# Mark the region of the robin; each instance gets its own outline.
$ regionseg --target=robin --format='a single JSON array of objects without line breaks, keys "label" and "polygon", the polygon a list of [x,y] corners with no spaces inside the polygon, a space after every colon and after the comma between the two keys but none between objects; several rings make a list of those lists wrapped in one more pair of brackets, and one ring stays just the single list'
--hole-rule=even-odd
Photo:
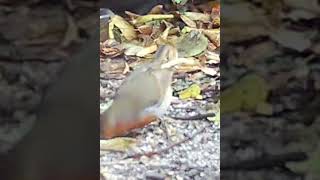
[{"label": "robin", "polygon": [[154,57],[153,62],[134,71],[127,77],[119,88],[110,107],[105,111],[102,114],[100,118],[100,135],[102,139],[108,139],[117,136],[126,135],[130,130],[143,127],[148,124],[163,116],[170,104],[172,96],[172,91],[171,84],[173,73],[173,67],[163,68],[161,65],[178,58],[178,54],[176,48],[170,45],[161,45],[159,48]]}]

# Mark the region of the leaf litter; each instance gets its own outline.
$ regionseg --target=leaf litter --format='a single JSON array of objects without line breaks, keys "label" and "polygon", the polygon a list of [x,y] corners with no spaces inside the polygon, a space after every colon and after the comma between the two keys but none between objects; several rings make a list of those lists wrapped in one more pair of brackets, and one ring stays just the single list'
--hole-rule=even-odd
[{"label": "leaf litter", "polygon": [[[160,45],[169,43],[177,47],[179,54],[179,59],[163,65],[163,67],[177,64],[173,82],[174,103],[169,109],[167,116],[185,117],[209,113],[216,113],[214,117],[208,117],[207,121],[187,122],[178,121],[168,118],[164,124],[159,126],[156,122],[144,128],[133,132],[134,136],[137,141],[133,148],[125,148],[123,154],[104,151],[100,160],[103,174],[106,178],[124,178],[130,174],[135,175],[137,179],[146,177],[150,174],[175,178],[183,177],[188,178],[198,176],[186,171],[180,172],[171,168],[165,168],[155,174],[153,167],[162,166],[177,166],[177,160],[183,162],[187,169],[195,166],[192,162],[196,159],[200,163],[194,171],[205,174],[209,177],[219,177],[219,148],[219,132],[215,131],[219,129],[220,111],[217,101],[219,97],[219,67],[220,59],[218,50],[220,46],[220,9],[217,3],[194,4],[190,1],[183,6],[184,2],[176,2],[170,5],[169,9],[162,5],[156,5],[146,14],[137,14],[127,11],[125,16],[114,15],[109,22],[109,26],[99,26],[108,28],[109,38],[100,40],[100,58],[102,79],[100,79],[100,93],[104,98],[100,100],[100,105],[110,101],[114,93],[124,79],[117,80],[112,78],[117,74],[129,73],[136,68],[152,61],[153,55]],[[172,142],[184,141],[194,134],[201,134],[176,147],[174,151],[169,150],[167,154],[161,154],[150,157],[142,156],[138,161],[143,163],[138,166],[133,159],[126,159],[123,167],[108,166],[110,162],[117,162],[124,157],[129,155],[156,151],[165,147],[170,147]],[[211,138],[206,138],[207,143],[202,146],[197,147],[201,140],[207,136]],[[184,157],[186,148],[190,148],[190,159]],[[212,159],[208,158],[207,154],[212,154]],[[137,172],[143,169],[143,174]],[[202,127],[207,130],[202,132]],[[188,110],[195,107],[193,111]],[[129,147],[125,145],[120,147]],[[119,64],[114,66],[111,64]]]}]

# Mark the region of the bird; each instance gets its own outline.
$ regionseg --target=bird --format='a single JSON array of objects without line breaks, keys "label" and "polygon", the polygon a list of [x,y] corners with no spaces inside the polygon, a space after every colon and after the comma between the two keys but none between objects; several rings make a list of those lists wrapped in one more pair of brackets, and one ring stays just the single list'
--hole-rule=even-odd
[{"label": "bird", "polygon": [[151,63],[136,69],[128,76],[120,86],[113,99],[111,106],[103,112],[100,118],[100,133],[101,139],[107,139],[128,134],[133,129],[141,128],[154,121],[158,118],[162,118],[170,105],[172,98],[172,93],[173,91],[171,85],[174,68],[170,67],[162,68],[162,65],[178,58],[178,54],[177,49],[172,45],[166,44],[160,46],[155,54]]}]

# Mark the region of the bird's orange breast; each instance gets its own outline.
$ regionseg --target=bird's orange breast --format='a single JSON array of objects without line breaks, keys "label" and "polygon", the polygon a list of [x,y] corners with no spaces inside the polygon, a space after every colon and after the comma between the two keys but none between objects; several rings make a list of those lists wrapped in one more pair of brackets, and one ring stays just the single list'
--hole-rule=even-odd
[{"label": "bird's orange breast", "polygon": [[137,119],[129,121],[125,121],[117,120],[115,126],[109,127],[102,127],[101,137],[99,138],[105,139],[109,139],[114,137],[121,136],[128,134],[131,130],[140,128],[144,127],[157,119],[156,116],[151,116],[146,116],[145,117],[141,119]]}]

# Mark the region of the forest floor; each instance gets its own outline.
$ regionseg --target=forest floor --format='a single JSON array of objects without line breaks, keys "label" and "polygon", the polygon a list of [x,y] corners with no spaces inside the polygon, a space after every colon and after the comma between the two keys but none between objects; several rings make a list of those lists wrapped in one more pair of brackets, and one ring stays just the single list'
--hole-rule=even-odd
[{"label": "forest floor", "polygon": [[[173,100],[165,116],[150,124],[144,128],[133,131],[129,135],[131,143],[129,148],[122,148],[111,151],[104,149],[105,140],[101,140],[101,173],[107,179],[210,179],[220,179],[220,155],[219,94],[220,90],[219,67],[219,48],[220,44],[219,33],[219,10],[215,9],[218,5],[213,3],[196,6],[190,4],[185,7],[190,14],[186,15],[180,14],[175,10],[173,5],[167,6],[157,5],[148,13],[153,15],[155,20],[147,22],[134,23],[139,20],[139,16],[128,12],[123,17],[111,18],[108,29],[103,29],[110,34],[110,24],[125,25],[120,31],[123,35],[117,38],[117,33],[111,31],[115,39],[106,39],[101,43],[100,92],[101,99],[100,106],[101,113],[108,107],[116,91],[126,77],[138,67],[143,66],[151,61],[154,53],[157,49],[159,43],[164,40],[176,46],[181,56],[186,58],[193,63],[188,65],[180,66],[174,74],[172,81],[173,95]],[[190,117],[207,113],[215,114],[195,120],[181,120],[171,117]],[[163,17],[163,15],[173,16],[168,19]],[[129,37],[130,41],[120,41]],[[113,140],[122,141],[120,137]],[[187,93],[194,90],[196,93]]]}]

